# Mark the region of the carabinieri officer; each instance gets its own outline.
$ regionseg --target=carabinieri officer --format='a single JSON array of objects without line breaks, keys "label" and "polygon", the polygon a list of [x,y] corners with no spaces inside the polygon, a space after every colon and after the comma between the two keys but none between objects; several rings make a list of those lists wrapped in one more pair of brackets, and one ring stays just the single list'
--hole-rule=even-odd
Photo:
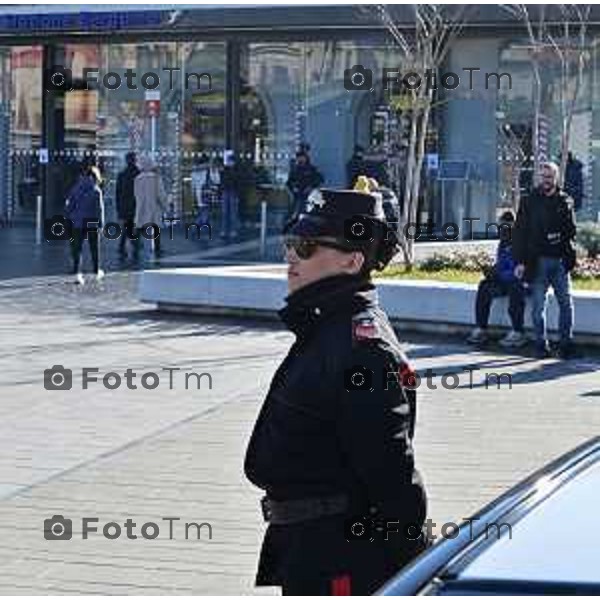
[{"label": "carabinieri officer", "polygon": [[414,465],[412,441],[416,411],[414,375],[379,300],[371,279],[372,271],[383,269],[398,250],[397,239],[386,223],[380,195],[370,193],[321,189],[310,195],[305,210],[286,230],[289,297],[279,316],[297,338],[274,376],[250,440],[244,467],[248,479],[266,493],[261,505],[268,526],[262,548],[256,584],[281,586],[284,595],[369,595],[428,545],[420,530],[426,517],[426,492]]}]

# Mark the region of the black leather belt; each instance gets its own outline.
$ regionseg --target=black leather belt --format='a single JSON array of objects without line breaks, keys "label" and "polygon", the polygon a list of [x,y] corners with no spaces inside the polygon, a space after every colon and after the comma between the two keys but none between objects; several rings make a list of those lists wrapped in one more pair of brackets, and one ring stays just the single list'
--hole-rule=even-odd
[{"label": "black leather belt", "polygon": [[317,498],[311,498],[283,501],[274,501],[266,496],[262,498],[261,503],[263,515],[265,521],[275,525],[293,524],[328,516],[332,516],[346,513],[351,505],[348,496],[344,495],[337,495]]}]

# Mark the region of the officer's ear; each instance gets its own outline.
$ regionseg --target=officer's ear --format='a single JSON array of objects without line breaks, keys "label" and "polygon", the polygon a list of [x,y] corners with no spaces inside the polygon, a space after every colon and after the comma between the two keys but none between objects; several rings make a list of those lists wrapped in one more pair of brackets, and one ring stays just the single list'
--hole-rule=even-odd
[{"label": "officer's ear", "polygon": [[345,266],[350,274],[356,274],[360,272],[363,266],[365,261],[365,257],[363,253],[358,251],[352,251],[354,252],[345,253]]}]

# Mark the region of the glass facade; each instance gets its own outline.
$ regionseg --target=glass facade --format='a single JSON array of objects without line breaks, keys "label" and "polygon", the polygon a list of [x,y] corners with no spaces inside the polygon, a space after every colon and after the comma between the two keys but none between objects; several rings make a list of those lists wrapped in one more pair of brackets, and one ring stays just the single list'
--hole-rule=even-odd
[{"label": "glass facade", "polygon": [[[259,222],[260,200],[267,200],[271,215],[285,216],[291,204],[286,182],[299,145],[310,146],[309,154],[327,186],[340,187],[348,185],[348,164],[357,145],[365,149],[366,159],[379,168],[383,179],[393,172],[401,196],[409,122],[397,99],[392,110],[388,91],[383,89],[382,72],[385,67],[403,68],[401,51],[385,34],[355,30],[342,39],[315,34],[309,38],[281,41],[258,35],[237,40],[212,35],[210,41],[164,41],[159,33],[137,34],[139,41],[123,43],[57,43],[40,40],[41,45],[0,47],[0,217],[32,221],[35,216],[37,195],[43,195],[46,213],[59,209],[82,161],[96,161],[103,170],[108,211],[114,210],[115,181],[127,152],[152,153],[159,166],[173,212],[186,215],[198,211],[198,181],[205,176],[207,163],[218,170],[227,149],[238,155],[242,221],[251,226]],[[458,40],[457,50],[451,48],[448,63],[451,68],[481,44],[484,59],[512,77],[512,88],[502,85],[477,105],[477,94],[452,97],[441,92],[432,114],[426,144],[427,159],[423,174],[420,214],[427,213],[434,219],[441,214],[440,186],[434,169],[440,159],[482,161],[486,165],[472,172],[485,172],[485,194],[472,182],[473,216],[518,203],[519,192],[531,182],[534,92],[531,52],[526,40],[506,37]],[[585,191],[584,210],[593,216],[598,210],[600,117],[596,109],[598,92],[598,48],[590,44],[584,79],[573,114],[570,148],[583,164]],[[560,64],[549,54],[543,58],[540,142],[546,156],[555,158],[559,150],[562,83]],[[43,91],[43,67],[50,60],[71,70],[74,90],[62,93]],[[357,64],[373,75],[369,91],[347,90],[346,74]],[[149,94],[140,83],[142,73],[158,72],[160,88]],[[469,131],[471,105],[488,131]],[[99,81],[84,89],[85,68],[98,70],[90,75]],[[127,85],[127,71],[137,72],[137,90]],[[44,163],[43,147],[49,149],[48,164]],[[497,164],[493,164],[493,147],[497,147]]]},{"label": "glass facade", "polygon": [[[43,94],[48,94],[49,159],[46,176],[55,182],[51,196],[46,199],[46,212],[59,209],[82,161],[96,161],[103,169],[108,210],[114,205],[114,185],[126,152],[154,152],[175,213],[195,212],[194,171],[201,160],[209,159],[217,168],[227,148],[237,151],[242,174],[241,215],[250,223],[257,221],[261,199],[284,217],[291,202],[285,185],[298,145],[310,145],[310,157],[324,178],[324,185],[341,187],[349,183],[347,166],[356,144],[364,148],[368,159],[387,168],[402,159],[402,148],[391,140],[406,123],[391,111],[381,80],[382,68],[402,61],[397,49],[378,38],[340,41],[248,42],[237,45],[236,72],[228,72],[227,42],[155,41],[120,44],[65,44],[52,46],[52,64],[62,64],[72,73],[73,89],[65,93],[43,91],[43,46],[6,48],[3,61],[8,75],[3,76],[3,105],[8,113],[4,121],[10,139],[11,161],[5,165],[19,203],[3,209],[22,219],[34,217],[36,195],[42,193],[40,158],[44,124],[42,117]],[[346,90],[345,73],[357,63],[373,73],[371,93]],[[158,106],[155,116],[149,114],[148,95],[138,78],[149,71],[160,75]],[[126,85],[127,69],[137,73],[137,90]],[[226,124],[228,119],[237,121],[227,137]]]},{"label": "glass facade", "polygon": [[[379,38],[282,42],[255,41],[236,44],[235,72],[228,72],[228,53],[226,41],[148,41],[118,44],[58,44],[52,46],[52,64],[62,64],[72,73],[73,89],[65,93],[43,91],[44,46],[6,48],[2,55],[4,126],[10,141],[2,161],[5,184],[12,191],[1,210],[16,219],[34,219],[36,196],[51,188],[44,199],[46,212],[58,211],[82,161],[97,161],[104,173],[107,210],[113,210],[116,176],[123,165],[126,152],[153,152],[169,195],[172,210],[177,213],[194,213],[197,202],[193,181],[199,162],[208,159],[217,168],[227,148],[239,153],[242,216],[249,225],[258,221],[260,199],[267,201],[273,213],[285,218],[291,202],[285,184],[299,144],[309,145],[311,158],[328,186],[345,186],[348,182],[348,165],[356,145],[363,146],[368,160],[381,166],[382,173],[394,165],[401,167],[403,146],[393,141],[406,123],[401,114],[392,112],[381,78],[382,68],[402,63],[397,48]],[[372,89],[370,93],[346,90],[345,73],[357,64],[372,72]],[[160,74],[157,114],[149,115],[148,95],[138,78],[149,71]],[[46,93],[48,163],[45,189],[39,151],[44,137],[43,102]],[[137,73],[137,90],[125,84],[128,69]],[[236,122],[226,133],[228,119]],[[116,75],[122,83],[116,88]]]}]

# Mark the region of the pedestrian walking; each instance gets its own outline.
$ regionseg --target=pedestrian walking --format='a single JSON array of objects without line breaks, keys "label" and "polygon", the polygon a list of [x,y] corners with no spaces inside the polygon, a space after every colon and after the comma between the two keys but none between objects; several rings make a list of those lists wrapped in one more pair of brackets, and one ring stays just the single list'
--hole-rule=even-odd
[{"label": "pedestrian walking", "polygon": [[[312,192],[302,213],[286,229],[286,252],[289,294],[279,316],[297,338],[275,374],[256,423],[246,453],[245,472],[250,481],[266,492],[261,505],[267,525],[255,584],[281,586],[284,595],[328,595],[371,594],[428,544],[421,531],[426,515],[426,493],[414,465],[413,438],[416,408],[414,374],[378,299],[371,272],[384,268],[398,249],[397,240],[386,224],[380,197],[365,192],[322,190]],[[394,521],[400,533],[386,536],[377,531],[376,523]],[[352,236],[361,227],[353,227],[355,218],[373,232],[373,238]]]},{"label": "pedestrian walking", "polygon": [[542,163],[540,172],[541,184],[527,197],[523,199],[518,211],[514,233],[514,256],[517,263],[514,274],[530,283],[532,299],[532,318],[535,334],[536,354],[541,357],[550,356],[550,350],[546,330],[546,315],[547,293],[551,285],[559,307],[559,325],[560,341],[557,353],[563,358],[569,358],[573,353],[573,322],[574,318],[570,274],[576,263],[575,241],[576,229],[573,201],[558,185],[559,177],[559,168],[554,162]]},{"label": "pedestrian walking", "polygon": [[104,277],[105,273],[100,267],[100,246],[99,231],[104,223],[104,205],[102,192],[100,186],[102,179],[99,169],[95,166],[84,165],[80,176],[68,194],[65,207],[65,216],[71,220],[73,228],[71,243],[71,250],[75,280],[77,284],[83,285],[85,281],[81,269],[81,258],[84,240],[88,241],[89,248],[95,274],[98,282]]},{"label": "pedestrian walking", "polygon": [[512,328],[500,341],[500,345],[506,348],[518,348],[523,346],[528,342],[524,332],[524,315],[526,299],[526,290],[521,279],[517,278],[514,272],[516,265],[513,257],[512,242],[512,229],[515,219],[514,212],[506,211],[501,215],[498,229],[500,240],[497,248],[495,265],[486,273],[485,278],[479,283],[475,303],[476,327],[467,339],[469,343],[479,344],[488,340],[488,325],[491,307],[494,299],[499,297],[508,296],[509,301],[508,312],[510,317]]},{"label": "pedestrian walking", "polygon": [[162,218],[166,208],[167,199],[163,183],[155,163],[150,157],[143,157],[140,162],[141,171],[134,181],[134,192],[136,203],[136,215],[135,220],[141,242],[144,246],[144,256],[146,260],[152,256],[156,258],[160,257],[161,248],[160,241],[160,227],[162,223]]},{"label": "pedestrian walking", "polygon": [[122,232],[119,241],[119,253],[122,259],[127,256],[126,247],[126,242],[129,238],[132,247],[134,259],[138,257],[139,243],[139,237],[135,228],[136,204],[134,189],[134,183],[136,178],[140,172],[137,166],[137,160],[135,152],[130,152],[126,154],[126,167],[117,175],[116,192],[116,201],[117,215],[120,222]]}]

